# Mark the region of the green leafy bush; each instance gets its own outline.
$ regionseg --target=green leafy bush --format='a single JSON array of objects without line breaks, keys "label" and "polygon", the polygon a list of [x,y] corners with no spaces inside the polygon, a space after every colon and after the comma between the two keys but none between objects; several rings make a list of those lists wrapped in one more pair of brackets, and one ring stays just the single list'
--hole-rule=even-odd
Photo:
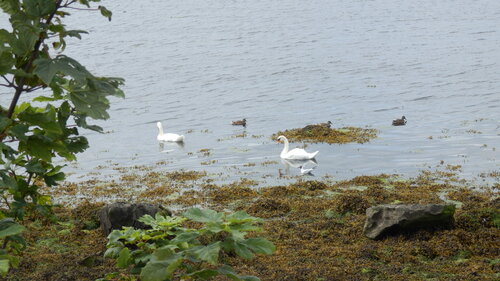
[{"label": "green leafy bush", "polygon": [[[240,276],[229,266],[221,262],[222,253],[229,254],[233,253],[246,259],[251,259],[256,254],[272,254],[275,250],[275,246],[269,241],[263,238],[245,238],[248,232],[262,230],[256,224],[262,221],[258,218],[253,217],[242,211],[230,214],[222,213],[207,209],[192,208],[184,212],[182,216],[170,217],[158,214],[153,218],[147,214],[139,220],[152,228],[144,230],[125,227],[121,230],[114,230],[108,237],[107,251],[104,256],[115,258],[119,268],[130,268],[130,273],[139,275],[142,281],[159,281],[185,279],[207,280],[219,275],[224,275],[233,280],[260,280],[256,277],[250,276]],[[183,227],[187,223],[196,225],[199,227],[189,228]]]},{"label": "green leafy bush", "polygon": [[[95,76],[77,61],[63,54],[67,38],[73,37],[80,39],[85,30],[68,30],[63,23],[64,19],[70,15],[69,11],[82,10],[98,11],[110,20],[111,12],[101,5],[92,9],[91,4],[101,0],[21,0],[0,0],[0,10],[9,17],[10,26],[8,29],[0,28],[0,92],[3,98],[0,110],[0,218],[11,217],[13,221],[4,221],[0,228],[0,233],[11,233],[1,237],[4,241],[4,246],[0,253],[0,273],[5,274],[10,266],[19,263],[18,259],[8,253],[14,254],[20,250],[24,242],[14,231],[23,229],[14,220],[22,221],[28,211],[47,217],[51,217],[51,198],[39,192],[42,185],[55,186],[64,179],[63,166],[55,163],[54,159],[76,160],[76,155],[88,148],[88,140],[79,134],[79,127],[102,132],[100,127],[88,124],[87,119],[108,119],[109,96],[123,97],[123,92],[118,88],[124,83],[121,78]],[[43,95],[35,95],[37,91],[42,91]],[[6,99],[8,92],[12,94],[10,99]]]},{"label": "green leafy bush", "polygon": [[0,249],[0,275],[5,277],[11,267],[17,267],[19,263],[19,258],[14,255],[19,253],[23,249],[27,246],[24,240],[19,234],[26,229],[21,225],[17,224],[12,218],[5,218],[0,220],[0,242],[4,245]]},{"label": "green leafy bush", "polygon": [[[119,78],[95,76],[77,61],[62,54],[66,46],[66,39],[70,37],[81,39],[81,35],[88,32],[81,30],[67,30],[62,20],[68,16],[72,6],[79,4],[85,6],[76,10],[95,10],[109,18],[112,14],[103,7],[91,8],[89,3],[101,1],[97,0],[64,1],[60,0],[0,0],[0,9],[10,17],[11,29],[0,29],[0,87],[13,94],[9,104],[0,106],[0,197],[7,210],[0,210],[0,214],[19,219],[24,217],[26,210],[34,210],[44,215],[49,215],[51,202],[49,197],[40,194],[39,189],[41,183],[52,187],[65,178],[61,165],[55,165],[52,160],[57,157],[69,160],[76,160],[76,154],[88,148],[88,140],[79,134],[78,127],[99,131],[103,129],[87,124],[87,118],[108,119],[109,96],[123,97],[123,93],[118,87],[123,84],[123,79]],[[20,103],[21,97],[29,95],[33,103],[25,102]],[[44,89],[42,97],[32,93]]]}]

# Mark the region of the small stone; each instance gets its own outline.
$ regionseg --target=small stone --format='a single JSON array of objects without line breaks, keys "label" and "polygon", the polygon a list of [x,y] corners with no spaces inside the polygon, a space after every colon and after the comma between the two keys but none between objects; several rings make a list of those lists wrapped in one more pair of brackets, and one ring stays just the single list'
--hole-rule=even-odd
[{"label": "small stone", "polygon": [[370,207],[366,211],[367,218],[363,230],[365,236],[372,239],[378,239],[386,235],[397,233],[403,231],[409,231],[419,229],[428,229],[448,227],[454,224],[453,216],[455,211],[455,205],[435,204],[412,204],[392,205],[388,204]]},{"label": "small stone", "polygon": [[107,236],[113,229],[122,229],[123,226],[128,226],[136,228],[145,229],[147,226],[137,220],[147,214],[153,216],[158,212],[162,211],[168,215],[172,215],[170,211],[163,208],[159,205],[155,205],[146,203],[132,203],[118,202],[104,206],[99,212],[99,216],[102,230],[104,235]]}]

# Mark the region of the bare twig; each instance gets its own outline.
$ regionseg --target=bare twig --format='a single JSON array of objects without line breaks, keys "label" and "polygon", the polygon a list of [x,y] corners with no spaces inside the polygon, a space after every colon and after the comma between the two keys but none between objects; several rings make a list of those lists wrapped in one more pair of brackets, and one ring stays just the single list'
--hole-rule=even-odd
[{"label": "bare twig", "polygon": [[79,8],[75,7],[66,6],[61,8],[64,8],[76,10],[91,11],[97,11],[100,9],[96,8]]},{"label": "bare twig", "polygon": [[14,86],[13,85],[13,82],[8,80],[6,76],[5,75],[1,75],[2,78],[7,82],[10,87]]}]

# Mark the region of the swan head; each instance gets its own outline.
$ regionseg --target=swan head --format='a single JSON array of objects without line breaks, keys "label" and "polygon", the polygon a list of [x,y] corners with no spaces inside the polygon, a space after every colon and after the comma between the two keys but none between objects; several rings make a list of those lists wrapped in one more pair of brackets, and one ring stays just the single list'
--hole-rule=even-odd
[{"label": "swan head", "polygon": [[284,141],[288,139],[284,136],[282,135],[281,135],[277,138],[277,141]]},{"label": "swan head", "polygon": [[161,122],[158,122],[156,123],[158,128],[161,128],[162,126]]}]

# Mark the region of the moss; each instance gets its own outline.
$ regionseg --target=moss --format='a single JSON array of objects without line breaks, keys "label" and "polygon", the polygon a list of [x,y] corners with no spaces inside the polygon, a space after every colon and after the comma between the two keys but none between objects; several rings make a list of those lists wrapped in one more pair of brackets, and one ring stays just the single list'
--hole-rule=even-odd
[{"label": "moss", "polygon": [[278,136],[283,135],[291,142],[295,142],[302,141],[312,143],[322,142],[331,144],[335,143],[339,143],[339,144],[355,142],[360,143],[365,143],[377,137],[377,130],[368,128],[346,127],[334,129],[323,125],[318,124],[316,125],[310,125],[303,128],[299,128],[282,131],[280,131],[272,135],[271,139],[277,139]]}]

